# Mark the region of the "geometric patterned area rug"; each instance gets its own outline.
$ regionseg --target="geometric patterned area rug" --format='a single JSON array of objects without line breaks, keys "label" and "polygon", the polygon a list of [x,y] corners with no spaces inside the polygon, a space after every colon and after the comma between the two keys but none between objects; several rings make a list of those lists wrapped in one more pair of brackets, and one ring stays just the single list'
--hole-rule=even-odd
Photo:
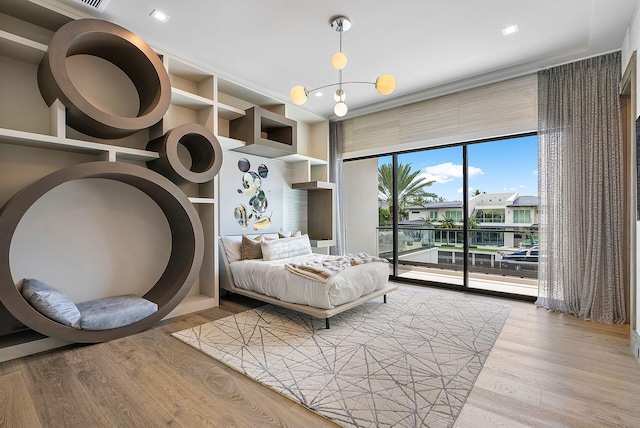
[{"label": "geometric patterned area rug", "polygon": [[338,424],[349,427],[448,427],[453,424],[510,312],[511,305],[439,290],[400,286],[398,291],[391,293],[386,304],[379,298],[331,318],[331,329],[326,329],[323,320],[272,305],[264,306],[175,333],[173,336],[242,373],[262,383]]}]

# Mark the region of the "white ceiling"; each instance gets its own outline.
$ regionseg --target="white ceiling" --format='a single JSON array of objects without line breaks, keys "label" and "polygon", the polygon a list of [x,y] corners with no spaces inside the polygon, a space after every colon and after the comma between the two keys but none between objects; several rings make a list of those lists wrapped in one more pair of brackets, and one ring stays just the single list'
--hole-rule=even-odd
[{"label": "white ceiling", "polygon": [[[630,20],[638,0],[301,0],[110,0],[105,10],[95,16],[115,22],[133,31],[150,44],[281,100],[287,100],[290,89],[297,84],[312,88],[336,82],[339,76],[330,63],[331,55],[338,50],[339,34],[330,28],[330,19],[337,15],[346,15],[352,20],[352,28],[344,33],[343,50],[350,60],[344,71],[344,80],[374,81],[379,74],[390,73],[397,78],[397,90],[385,98],[369,85],[350,85],[345,87],[350,112],[346,117],[376,109],[533,72],[543,68],[620,49]],[[311,96],[305,108],[331,118],[334,101],[330,88],[323,97]],[[169,21],[163,24],[148,16],[155,7],[170,15]],[[506,37],[502,35],[501,29],[516,23],[521,31]],[[55,0],[73,3],[79,0]]]}]

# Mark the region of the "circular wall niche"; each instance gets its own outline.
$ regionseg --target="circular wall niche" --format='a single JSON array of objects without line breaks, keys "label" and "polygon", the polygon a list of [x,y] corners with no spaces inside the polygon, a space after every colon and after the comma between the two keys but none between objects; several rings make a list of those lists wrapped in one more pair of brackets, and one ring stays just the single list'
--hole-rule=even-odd
[{"label": "circular wall niche", "polygon": [[[148,167],[177,183],[181,182],[204,183],[212,180],[219,171],[222,163],[222,149],[215,135],[205,127],[197,124],[183,124],[171,130],[161,137],[150,141],[147,146],[147,150],[157,151],[160,155],[159,159],[147,162]],[[189,153],[191,160],[191,164],[188,168],[180,158],[179,151],[180,146],[184,147]]]},{"label": "circular wall niche", "polygon": [[[203,230],[196,210],[181,190],[167,179],[150,170],[130,164],[106,162],[90,162],[76,165],[57,171],[29,185],[9,200],[0,211],[0,301],[17,319],[28,327],[45,335],[72,342],[92,343],[106,341],[136,333],[149,327],[165,316],[181,302],[197,278],[203,258],[204,244]],[[114,329],[102,330],[81,330],[66,326],[46,317],[32,307],[23,297],[12,276],[9,258],[12,238],[20,221],[30,207],[45,194],[62,183],[87,178],[100,178],[117,181],[133,186],[148,195],[159,207],[166,217],[171,231],[171,252],[167,266],[159,279],[143,297],[158,304],[158,311],[135,323]]]},{"label": "circular wall niche", "polygon": [[[82,19],[69,22],[63,26],[55,33],[38,69],[38,82],[41,94],[48,105],[52,104],[56,99],[60,99],[67,109],[67,122],[72,128],[89,135],[102,138],[120,138],[149,127],[160,121],[169,108],[171,97],[171,87],[168,75],[158,55],[138,36],[126,29],[110,22],[94,19]],[[132,117],[118,115],[107,112],[100,108],[99,104],[85,98],[75,85],[67,67],[74,62],[68,62],[67,58],[76,55],[89,55],[99,57],[113,64],[125,73],[134,85],[139,96],[138,114]]]}]

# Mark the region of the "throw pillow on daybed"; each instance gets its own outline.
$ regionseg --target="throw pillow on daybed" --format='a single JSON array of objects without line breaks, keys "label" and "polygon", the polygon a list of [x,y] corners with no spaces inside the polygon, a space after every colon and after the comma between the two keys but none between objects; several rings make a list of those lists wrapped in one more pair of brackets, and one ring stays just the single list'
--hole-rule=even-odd
[{"label": "throw pillow on daybed", "polygon": [[158,311],[157,304],[135,295],[126,295],[103,298],[76,304],[67,296],[58,290],[38,280],[32,279],[23,279],[22,293],[26,301],[39,312],[52,320],[73,328],[89,330],[100,330],[117,328],[132,324]]},{"label": "throw pillow on daybed", "polygon": [[81,314],[78,308],[70,298],[55,288],[35,279],[23,279],[22,293],[26,301],[39,312],[45,316],[53,320],[70,327],[80,328]]},{"label": "throw pillow on daybed", "polygon": [[297,237],[286,238],[270,241],[264,241],[260,243],[262,252],[262,258],[266,261],[277,260],[292,257],[312,254],[310,242],[307,234]]}]

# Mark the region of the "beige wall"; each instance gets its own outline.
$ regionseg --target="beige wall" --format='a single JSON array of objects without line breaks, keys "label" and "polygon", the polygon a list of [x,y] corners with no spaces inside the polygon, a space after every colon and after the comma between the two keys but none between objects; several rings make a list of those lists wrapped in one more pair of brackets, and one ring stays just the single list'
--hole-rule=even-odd
[{"label": "beige wall", "polygon": [[362,252],[370,254],[377,254],[376,231],[378,220],[377,178],[378,164],[377,158],[345,162],[343,170],[344,190],[344,205],[346,254]]}]

